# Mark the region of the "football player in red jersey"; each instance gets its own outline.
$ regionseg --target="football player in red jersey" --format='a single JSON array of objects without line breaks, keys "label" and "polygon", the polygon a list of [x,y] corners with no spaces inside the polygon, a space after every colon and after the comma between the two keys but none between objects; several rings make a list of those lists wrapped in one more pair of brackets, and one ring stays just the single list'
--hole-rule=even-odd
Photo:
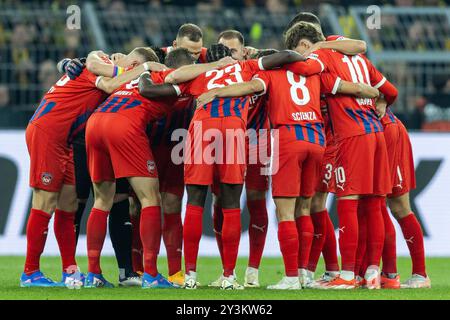
[{"label": "football player in red jersey", "polygon": [[[340,236],[339,240],[343,266],[340,276],[328,284],[327,289],[350,289],[356,287],[355,270],[359,270],[356,259],[364,256],[366,240],[358,243],[358,223],[362,232],[367,231],[367,240],[368,266],[365,276],[368,288],[374,289],[380,287],[380,277],[379,266],[384,240],[384,226],[381,210],[381,203],[390,188],[390,178],[387,160],[387,151],[381,124],[377,116],[373,99],[356,99],[346,95],[327,95],[327,101],[338,147],[336,158],[336,192],[338,199],[338,208]],[[306,75],[326,71],[335,73],[338,77],[334,85],[338,85],[341,80],[371,84],[394,101],[397,94],[396,88],[362,55],[348,56],[335,51],[320,49],[309,55],[306,63],[297,63],[294,67],[288,66],[289,70]],[[314,42],[319,31],[312,24],[300,22],[287,31],[286,46],[304,54]]]},{"label": "football player in red jersey", "polygon": [[407,243],[412,261],[412,277],[401,286],[396,264],[396,237],[395,230],[386,207],[386,203],[382,203],[382,208],[385,225],[386,234],[382,257],[383,265],[381,279],[381,287],[394,289],[403,288],[427,288],[431,287],[431,282],[426,273],[425,257],[425,253],[423,241],[423,235],[420,224],[411,209],[409,198],[409,192],[414,189],[416,185],[412,149],[407,130],[403,124],[394,114],[390,108],[386,108],[387,101],[379,100],[376,106],[381,108],[381,113],[386,110],[385,115],[381,121],[384,128],[384,134],[388,151],[389,163],[392,185],[392,192],[387,197],[390,210],[400,225],[404,237]]},{"label": "football player in red jersey", "polygon": [[[251,138],[246,136],[247,164],[245,182],[247,206],[250,217],[249,228],[249,259],[247,268],[245,273],[244,282],[244,287],[259,287],[259,273],[258,271],[261,260],[266,238],[268,223],[266,204],[266,192],[268,189],[268,176],[261,173],[269,159],[262,159],[256,155],[261,148],[266,148],[266,156],[270,158],[270,147],[269,126],[266,108],[264,106],[265,98],[261,99],[256,94],[252,99],[252,101],[248,116],[247,129],[251,129],[255,133]],[[224,45],[231,50],[231,56],[238,61],[245,61],[248,56],[248,52],[246,48],[243,35],[238,30],[227,30],[220,33],[218,37],[218,43]],[[223,258],[222,234],[222,228],[223,216],[220,202],[218,177],[216,177],[215,182],[212,187],[213,193],[214,210],[213,215],[214,230],[220,254]],[[212,287],[220,287],[223,279],[223,274],[217,279],[208,285]],[[252,158],[250,162],[250,150]],[[264,56],[259,54],[258,58]]]},{"label": "football player in red jersey", "polygon": [[[139,78],[121,86],[101,105],[97,109],[88,122],[86,129],[86,140],[89,168],[94,186],[95,202],[88,221],[87,236],[89,267],[89,273],[86,280],[86,287],[113,286],[103,278],[100,266],[100,255],[106,233],[106,221],[113,202],[115,190],[115,180],[121,178],[127,178],[141,204],[140,232],[144,253],[144,274],[142,280],[142,288],[151,288],[172,287],[171,283],[166,280],[158,271],[156,262],[161,240],[161,212],[157,170],[145,130],[148,123],[161,117],[176,103],[177,99],[149,100],[138,93],[142,91],[138,88]],[[176,56],[173,67],[192,63],[192,58],[187,50],[181,48],[173,51],[172,55]],[[158,83],[162,83],[167,74],[174,70],[151,73],[151,81]],[[220,63],[203,65],[204,71],[220,66]],[[179,99],[190,104],[190,97],[184,97]]]},{"label": "football player in red jersey", "polygon": [[[224,277],[221,288],[226,289],[238,289],[233,274],[236,262],[240,237],[240,197],[245,171],[244,136],[246,126],[249,102],[249,97],[233,99],[218,99],[196,111],[190,126],[185,153],[185,181],[188,193],[188,202],[183,232],[186,276],[185,277],[185,289],[196,289],[196,263],[199,243],[202,232],[202,217],[208,186],[212,184],[215,175],[219,175],[222,205],[224,216],[222,234],[224,263]],[[286,51],[256,60],[242,61],[220,69],[212,70],[203,74],[190,83],[180,84],[181,90],[197,97],[210,89],[248,80],[259,70],[263,68],[274,68],[290,61],[302,61],[303,57],[293,52]],[[193,71],[201,65],[179,68],[165,78],[166,83],[179,83],[189,80]],[[172,87],[156,87],[148,89],[148,94],[152,97],[177,94]],[[219,135],[221,140],[217,147],[210,146],[211,134]],[[212,159],[204,159],[202,153],[205,147]],[[223,149],[223,145],[227,145],[228,153]],[[232,153],[228,148],[231,144],[233,148]]]},{"label": "football player in red jersey", "polygon": [[[310,242],[301,235],[305,232],[303,219],[309,219],[311,198],[314,194],[325,145],[325,138],[320,110],[320,101],[321,79],[317,74],[307,78],[295,75],[289,71],[280,69],[271,71],[260,71],[250,82],[231,85],[224,88],[213,89],[199,97],[198,101],[199,107],[218,97],[223,98],[228,97],[245,96],[251,94],[267,94],[268,98],[267,103],[269,117],[273,132],[278,134],[274,140],[274,171],[272,175],[272,193],[277,208],[278,228],[278,236],[285,265],[286,276],[278,283],[267,288],[272,289],[301,289],[299,278],[299,267],[306,268],[308,260],[312,237],[312,225],[310,221]],[[366,85],[342,81],[337,88],[326,87],[326,92],[336,89],[339,93],[352,94],[362,97],[371,98],[378,96],[378,90]],[[327,82],[334,82],[333,78]]]},{"label": "football player in red jersey", "polygon": [[[109,93],[116,87],[138,75],[145,70],[144,66],[140,66],[132,70],[124,73],[114,79],[98,77],[87,69],[84,69],[80,76],[72,81],[66,74],[46,93],[35,113],[31,119],[26,131],[26,141],[30,156],[30,185],[33,189],[33,202],[27,226],[27,253],[24,271],[20,282],[21,286],[55,286],[54,282],[44,276],[39,267],[39,261],[45,245],[48,229],[48,224],[51,216],[55,211],[55,233],[61,253],[63,268],[63,280],[71,286],[79,287],[82,283],[82,277],[75,260],[75,246],[74,217],[77,207],[77,203],[74,182],[74,173],[71,143],[74,135],[84,127],[88,118],[94,109],[105,97],[105,92]],[[119,72],[123,72],[125,67],[138,66],[146,61],[146,56],[137,48],[123,59],[124,66],[108,64],[101,61],[106,58],[100,54],[92,53],[94,64],[98,69],[96,73],[114,77]]]},{"label": "football player in red jersey", "polygon": [[[339,267],[337,253],[337,248],[334,225],[331,220],[326,207],[328,192],[335,193],[334,161],[337,149],[332,130],[332,126],[329,119],[326,101],[322,98],[322,113],[326,136],[326,146],[321,169],[320,177],[316,191],[311,203],[311,216],[314,228],[314,235],[307,269],[300,270],[303,285],[307,287],[320,287],[335,278],[339,273]],[[340,44],[339,51],[349,55],[361,53],[365,53],[366,49],[366,42],[359,40],[346,38],[334,35],[326,37],[327,42],[321,41],[314,44],[304,55],[322,48],[334,49],[336,45]],[[291,21],[287,27],[286,31],[296,23],[301,21],[312,23],[322,33],[320,18],[310,12],[299,12]],[[321,252],[323,255],[326,268],[324,273],[319,280],[314,281],[314,274]],[[341,41],[339,44],[335,40]]]}]

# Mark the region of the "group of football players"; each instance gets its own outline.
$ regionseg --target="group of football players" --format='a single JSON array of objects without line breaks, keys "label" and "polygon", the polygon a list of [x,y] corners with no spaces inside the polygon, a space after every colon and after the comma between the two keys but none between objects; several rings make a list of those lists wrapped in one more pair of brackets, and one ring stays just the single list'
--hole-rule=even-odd
[{"label": "group of football players", "polygon": [[[266,238],[268,222],[266,200],[270,176],[278,223],[278,238],[286,275],[277,283],[266,288],[283,290],[307,288],[328,289],[424,288],[432,286],[425,270],[425,254],[421,227],[410,207],[408,192],[416,186],[411,145],[406,129],[390,108],[397,96],[397,90],[364,55],[366,49],[364,41],[323,35],[319,19],[313,13],[301,12],[294,17],[283,34],[287,51],[246,47],[242,34],[235,30],[224,30],[210,48],[203,48],[201,28],[189,23],[181,26],[172,46],[164,48],[138,47],[128,54],[116,53],[110,56],[101,51],[93,51],[84,59],[64,59],[58,63],[59,70],[65,73],[43,98],[26,130],[26,141],[30,156],[30,185],[33,189],[32,207],[27,224],[27,253],[20,286],[84,288],[113,287],[102,275],[100,257],[108,226],[119,269],[119,285],[147,288],[197,288],[197,259],[202,229],[202,219],[208,188],[212,190],[214,206],[213,222],[224,273],[208,286],[230,289],[259,286],[259,269]],[[40,258],[45,246],[49,222],[54,212],[54,234],[60,250],[63,271],[61,282],[54,282],[40,271]],[[240,198],[244,184],[250,218],[249,235],[249,257],[243,286],[237,281],[235,270],[241,234]],[[412,258],[412,277],[401,285],[396,263],[396,233],[386,205],[400,225]],[[81,273],[75,255],[81,220],[91,189],[95,199],[87,221],[88,274]],[[335,230],[326,208],[327,195],[331,192],[336,194],[341,264],[339,268]],[[162,238],[166,249],[168,264],[168,278],[158,273],[157,260]],[[314,274],[321,253],[325,262],[325,273],[315,281]],[[181,216],[184,190],[187,194],[184,223]]]}]

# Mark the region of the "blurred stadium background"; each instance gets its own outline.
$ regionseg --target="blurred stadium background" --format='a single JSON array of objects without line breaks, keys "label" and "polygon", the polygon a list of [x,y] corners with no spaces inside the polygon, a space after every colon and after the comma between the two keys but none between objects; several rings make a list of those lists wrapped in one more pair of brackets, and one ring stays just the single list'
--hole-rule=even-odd
[{"label": "blurred stadium background", "polygon": [[[23,136],[23,131],[42,96],[60,76],[56,69],[56,62],[65,57],[84,57],[92,50],[102,49],[108,53],[127,52],[137,46],[166,46],[171,44],[180,25],[189,21],[199,25],[204,32],[204,47],[216,42],[219,32],[229,28],[240,30],[246,36],[246,44],[259,48],[283,48],[281,35],[287,23],[298,11],[312,11],[321,18],[325,35],[336,34],[366,40],[368,48],[367,54],[377,66],[399,89],[399,98],[394,107],[394,111],[412,133],[418,183],[418,189],[411,193],[413,208],[419,217],[426,237],[426,247],[429,254],[450,256],[450,246],[448,204],[443,194],[450,185],[450,134],[442,131],[450,132],[450,9],[446,0],[359,0],[329,1],[299,0],[246,0],[242,1],[220,0],[207,1],[179,0],[166,0],[129,1],[119,0],[82,1],[46,1],[0,0],[0,178],[0,254],[24,254],[25,244],[24,234],[31,193],[28,184],[28,156]],[[368,29],[366,23],[369,16],[366,9],[371,5],[381,6],[381,29]],[[67,29],[68,7],[74,4],[81,8],[81,29]],[[276,221],[271,221],[273,235],[268,254],[277,254]],[[407,247],[399,235],[399,254],[407,254]],[[207,244],[215,247],[212,229],[207,231]],[[54,237],[50,236],[51,253],[57,253]],[[247,253],[248,238],[243,238],[241,251]],[[110,243],[105,241],[105,251],[111,253]],[[334,214],[334,206],[330,200],[330,211]],[[84,239],[79,247],[85,248]]]},{"label": "blurred stadium background", "polygon": [[[340,34],[365,40],[368,45],[368,55],[399,89],[400,95],[395,111],[409,129],[450,131],[450,10],[444,0],[421,0],[369,1],[257,0],[234,1],[228,0],[198,1],[171,1],[159,0],[139,1],[107,0],[87,2],[79,1],[16,1],[0,0],[0,126],[19,128],[25,127],[43,93],[59,78],[55,65],[58,60],[64,57],[86,56],[91,49],[102,49],[108,52],[127,52],[137,46],[152,45],[163,46],[171,44],[180,25],[186,22],[198,24],[204,30],[204,42],[206,46],[216,41],[217,33],[228,28],[234,28],[243,32],[249,45],[259,48],[282,48],[281,34],[285,26],[297,11],[312,11],[320,16],[325,34]],[[381,29],[367,29],[366,24],[367,15],[366,10],[369,5],[382,5]],[[66,29],[67,7],[76,3],[81,9],[81,27],[78,31]]]}]

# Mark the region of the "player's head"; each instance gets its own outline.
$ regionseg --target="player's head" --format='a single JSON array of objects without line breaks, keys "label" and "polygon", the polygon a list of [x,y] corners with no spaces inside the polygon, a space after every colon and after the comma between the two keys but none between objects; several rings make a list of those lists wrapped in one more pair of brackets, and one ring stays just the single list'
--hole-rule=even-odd
[{"label": "player's head", "polygon": [[149,61],[159,62],[158,57],[152,49],[148,47],[138,47],[133,49],[130,53],[117,60],[115,64],[120,67],[127,68],[132,68],[139,65]]},{"label": "player's head", "polygon": [[165,59],[165,65],[170,68],[176,69],[182,66],[191,64],[195,61],[191,55],[188,49],[184,48],[178,48],[173,50],[168,53]]},{"label": "player's head", "polygon": [[200,56],[203,43],[203,36],[202,31],[196,24],[186,23],[181,26],[178,31],[176,38],[173,42],[173,46],[176,50],[176,48],[184,48],[188,50],[194,60],[198,60]]},{"label": "player's head", "polygon": [[289,29],[297,23],[302,22],[307,22],[312,24],[316,26],[320,31],[322,34],[321,24],[320,19],[314,14],[310,12],[299,12],[289,23],[286,27],[284,34],[286,34]]},{"label": "player's head", "polygon": [[275,53],[279,52],[278,50],[274,49],[262,49],[264,50],[260,50],[256,53],[251,56],[250,55],[250,59],[258,59],[262,57],[268,56]]},{"label": "player's head", "polygon": [[286,32],[285,39],[285,45],[287,49],[294,50],[301,54],[303,54],[307,50],[315,43],[324,40],[324,38],[320,31],[313,24],[305,22],[299,22],[292,27]]},{"label": "player's head", "polygon": [[230,49],[232,58],[236,60],[241,61],[245,59],[246,53],[245,44],[243,34],[236,30],[227,30],[220,33],[218,37],[218,43],[224,45]]}]

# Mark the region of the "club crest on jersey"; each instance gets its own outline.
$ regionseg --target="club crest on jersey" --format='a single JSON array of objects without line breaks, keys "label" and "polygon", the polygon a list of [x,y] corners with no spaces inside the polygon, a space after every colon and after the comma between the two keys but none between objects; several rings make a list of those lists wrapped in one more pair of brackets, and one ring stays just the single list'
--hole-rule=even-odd
[{"label": "club crest on jersey", "polygon": [[50,185],[52,181],[53,177],[51,173],[45,172],[41,174],[41,180],[44,185]]},{"label": "club crest on jersey", "polygon": [[147,168],[149,172],[149,173],[153,173],[156,167],[155,162],[151,160],[148,160],[147,163]]}]

